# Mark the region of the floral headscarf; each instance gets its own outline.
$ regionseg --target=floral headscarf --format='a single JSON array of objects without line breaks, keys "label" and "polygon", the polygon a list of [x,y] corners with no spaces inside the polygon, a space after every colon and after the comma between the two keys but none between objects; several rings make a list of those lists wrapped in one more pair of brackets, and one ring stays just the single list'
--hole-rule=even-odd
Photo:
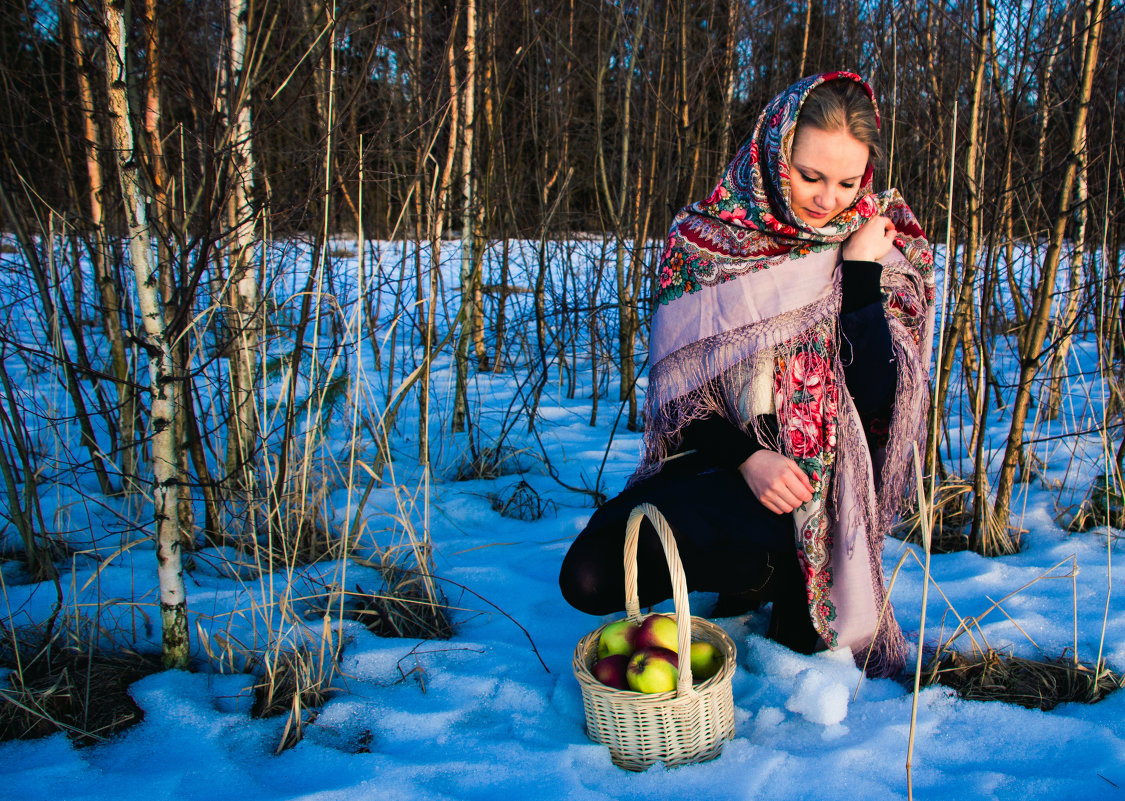
[{"label": "floral headscarf", "polygon": [[797,216],[791,207],[791,173],[790,158],[801,106],[811,91],[825,82],[843,79],[859,82],[875,106],[875,98],[869,86],[855,73],[841,71],[806,77],[774,98],[760,114],[751,137],[741,146],[708,199],[688,205],[674,218],[659,272],[659,303],[666,304],[686,293],[699,292],[703,287],[731,279],[747,271],[762,270],[784,260],[835,248],[873,216],[886,214],[898,230],[896,244],[928,284],[928,302],[933,300],[933,255],[916,218],[895,189],[879,195],[871,194],[873,168],[868,164],[854,203],[822,227],[814,227]]},{"label": "floral headscarf", "polygon": [[[645,407],[645,456],[633,480],[656,472],[677,441],[680,428],[691,420],[714,413],[754,430],[760,439],[796,461],[813,483],[814,498],[793,513],[798,554],[805,574],[812,622],[829,647],[851,646],[871,675],[887,675],[902,668],[903,640],[886,598],[880,561],[885,533],[908,484],[910,444],[923,438],[934,297],[933,254],[915,217],[896,189],[873,195],[869,164],[854,203],[820,228],[801,220],[791,208],[790,157],[802,107],[811,90],[830,80],[851,80],[860,84],[875,104],[871,88],[854,72],[834,72],[804,78],[770,101],[708,199],[685,206],[674,218],[657,273],[659,285],[650,346],[651,367]],[[898,386],[886,449],[873,454],[849,394],[839,391],[844,377],[838,349],[840,296],[839,247],[844,240],[878,213],[890,217],[896,228],[895,248],[883,261],[883,303],[898,363]],[[759,413],[774,412],[779,423],[776,443],[758,425]],[[768,411],[759,400],[762,374],[767,376]]]}]

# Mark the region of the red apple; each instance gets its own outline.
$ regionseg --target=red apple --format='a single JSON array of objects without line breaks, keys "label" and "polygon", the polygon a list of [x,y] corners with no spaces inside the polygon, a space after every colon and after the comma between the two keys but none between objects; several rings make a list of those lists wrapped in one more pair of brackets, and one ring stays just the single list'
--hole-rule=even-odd
[{"label": "red apple", "polygon": [[703,681],[717,674],[722,666],[722,656],[717,648],[709,642],[703,641],[691,642],[690,651],[690,660],[693,682]]},{"label": "red apple", "polygon": [[594,664],[592,672],[595,677],[604,684],[615,689],[626,690],[628,686],[626,673],[629,661],[629,656],[622,654],[613,654],[600,659]]},{"label": "red apple", "polygon": [[599,659],[618,654],[629,655],[634,651],[635,645],[634,641],[639,627],[632,620],[625,619],[606,625],[599,636],[598,651]]},{"label": "red apple", "polygon": [[636,692],[649,693],[675,691],[679,675],[677,654],[669,649],[656,647],[638,649],[629,661],[627,672],[628,687]]},{"label": "red apple", "polygon": [[675,619],[669,616],[657,614],[645,618],[642,622],[634,640],[634,647],[638,650],[642,648],[665,648],[678,653],[678,627]]}]

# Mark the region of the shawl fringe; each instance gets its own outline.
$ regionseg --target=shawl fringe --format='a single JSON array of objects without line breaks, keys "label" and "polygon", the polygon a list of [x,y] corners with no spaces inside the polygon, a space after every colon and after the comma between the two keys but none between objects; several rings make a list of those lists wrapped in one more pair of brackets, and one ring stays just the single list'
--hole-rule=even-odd
[{"label": "shawl fringe", "polygon": [[795,310],[697,341],[668,355],[651,368],[643,409],[645,424],[644,451],[640,465],[629,480],[628,486],[658,473],[679,443],[679,432],[690,422],[716,414],[734,425],[752,431],[763,445],[780,452],[780,445],[773,433],[759,426],[757,414],[747,414],[750,404],[745,396],[753,377],[775,359],[774,348],[783,343],[795,343],[811,337],[819,324],[836,317],[841,303],[838,289],[826,297]]}]

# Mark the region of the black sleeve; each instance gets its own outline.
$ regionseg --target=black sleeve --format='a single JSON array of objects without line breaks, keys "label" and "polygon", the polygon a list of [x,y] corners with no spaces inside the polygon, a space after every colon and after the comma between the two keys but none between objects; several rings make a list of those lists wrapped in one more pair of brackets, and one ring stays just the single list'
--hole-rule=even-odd
[{"label": "black sleeve", "polygon": [[841,357],[844,367],[846,385],[860,414],[865,417],[879,412],[892,405],[897,385],[897,369],[891,337],[881,300],[880,280],[882,267],[878,262],[845,261],[842,268],[842,300],[840,318],[841,340]]},{"label": "black sleeve", "polygon": [[844,260],[842,267],[842,297],[841,316],[853,312],[871,304],[881,302],[881,280],[882,266],[879,262],[869,261],[852,261]]},{"label": "black sleeve", "polygon": [[[681,431],[681,440],[677,451],[691,460],[690,464],[699,469],[710,467],[725,467],[736,468],[757,451],[765,447],[753,433],[731,423],[718,415],[711,416],[691,421]],[[759,424],[767,431],[777,432],[776,417],[769,415],[759,417]]]}]

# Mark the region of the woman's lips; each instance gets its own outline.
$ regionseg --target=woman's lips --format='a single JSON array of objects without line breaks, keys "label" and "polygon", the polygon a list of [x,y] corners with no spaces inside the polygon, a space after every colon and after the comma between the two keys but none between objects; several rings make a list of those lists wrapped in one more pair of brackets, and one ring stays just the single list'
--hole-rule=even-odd
[{"label": "woman's lips", "polygon": [[805,211],[807,215],[816,219],[823,219],[828,216],[828,212],[820,212],[813,209],[806,208]]}]

